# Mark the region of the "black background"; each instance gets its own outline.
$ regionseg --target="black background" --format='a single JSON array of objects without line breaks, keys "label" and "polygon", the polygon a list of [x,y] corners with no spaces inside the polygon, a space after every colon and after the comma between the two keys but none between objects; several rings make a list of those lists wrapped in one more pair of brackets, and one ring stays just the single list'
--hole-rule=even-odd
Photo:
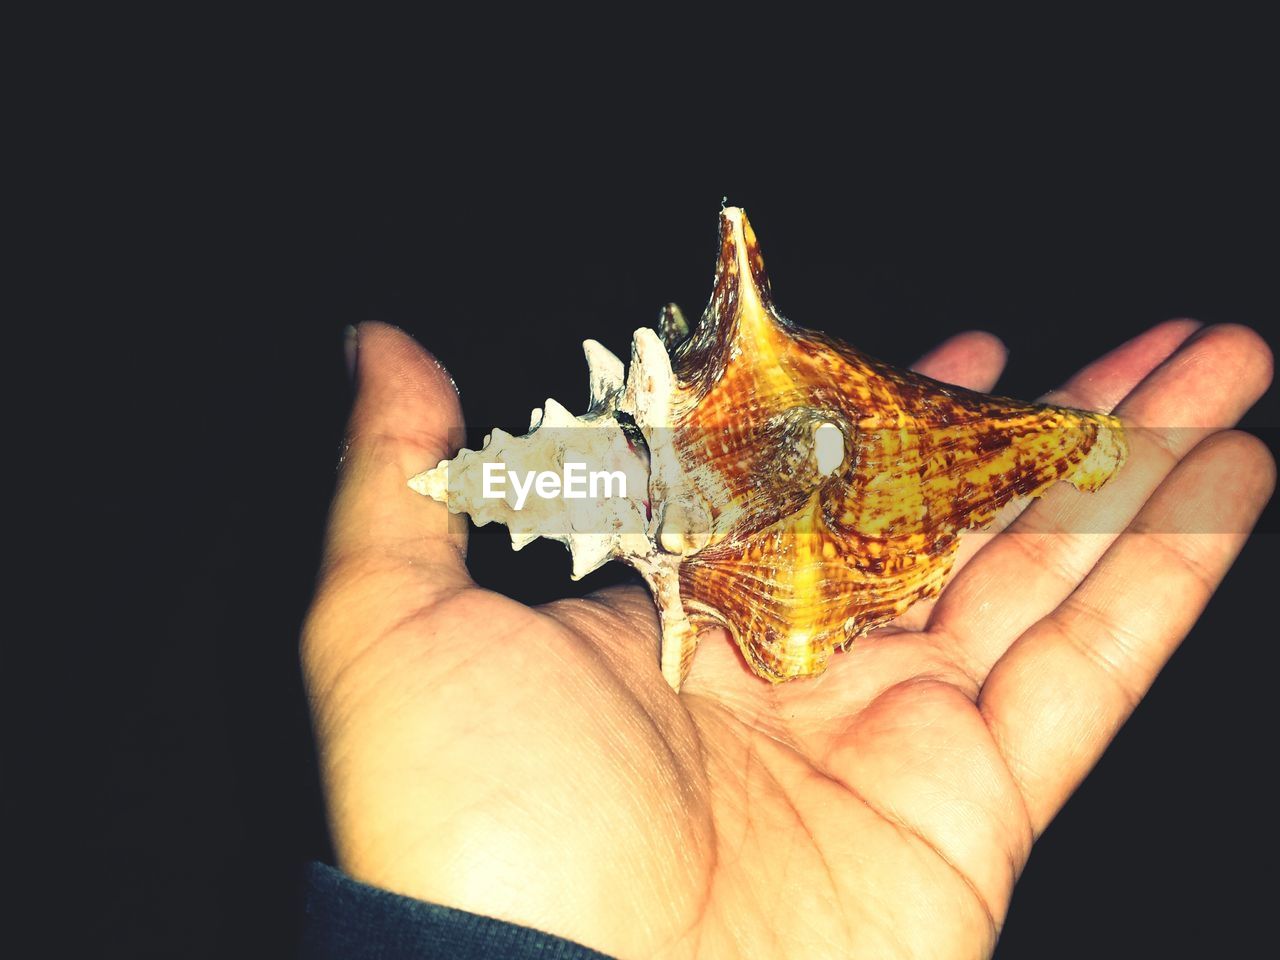
[{"label": "black background", "polygon": [[[785,314],[904,364],[953,331],[991,329],[1011,348],[1000,392],[1033,398],[1109,347],[1170,316],[1250,324],[1276,345],[1276,156],[1268,150],[1268,76],[1235,34],[1222,65],[1202,57],[1209,37],[1157,38],[1139,24],[1109,57],[1083,45],[1038,71],[1038,40],[1005,67],[978,56],[866,60],[873,38],[835,55],[810,44],[754,60],[709,46],[710,85],[695,87],[668,46],[611,70],[611,40],[568,56],[442,60],[453,35],[427,31],[417,52],[389,52],[371,73],[352,67],[350,43],[316,49],[309,34],[272,33],[265,52],[203,48],[193,68],[186,43],[46,75],[56,109],[32,108],[37,304],[30,316],[51,358],[39,401],[63,533],[44,538],[37,562],[61,588],[44,610],[54,629],[34,636],[49,661],[37,675],[13,673],[36,699],[18,738],[37,764],[34,797],[51,824],[29,883],[45,902],[68,890],[85,905],[53,932],[135,955],[278,955],[291,949],[299,864],[329,855],[296,659],[349,397],[340,344],[344,324],[375,318],[402,325],[438,355],[457,379],[470,425],[523,430],[530,408],[550,395],[579,410],[587,397],[580,340],[595,336],[619,354],[668,299],[696,316],[709,291],[721,197],[749,211]],[[1013,904],[998,957],[1233,954],[1269,928],[1270,883],[1256,877],[1277,846],[1272,797],[1274,639],[1263,615],[1276,568],[1274,506],[1201,621],[1098,768],[1037,846]],[[532,601],[569,589],[567,554],[547,543],[512,556],[504,538],[478,534],[472,553],[476,579]],[[1274,446],[1275,390],[1245,422]],[[616,576],[606,570],[576,587],[587,590]]]}]

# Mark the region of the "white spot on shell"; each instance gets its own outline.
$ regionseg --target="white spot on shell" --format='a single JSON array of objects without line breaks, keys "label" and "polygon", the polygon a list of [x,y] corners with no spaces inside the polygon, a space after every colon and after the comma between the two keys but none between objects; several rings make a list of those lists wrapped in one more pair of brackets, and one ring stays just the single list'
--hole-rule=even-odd
[{"label": "white spot on shell", "polygon": [[823,421],[814,428],[814,455],[819,475],[824,477],[834,474],[843,463],[845,454],[843,434],[835,424]]}]

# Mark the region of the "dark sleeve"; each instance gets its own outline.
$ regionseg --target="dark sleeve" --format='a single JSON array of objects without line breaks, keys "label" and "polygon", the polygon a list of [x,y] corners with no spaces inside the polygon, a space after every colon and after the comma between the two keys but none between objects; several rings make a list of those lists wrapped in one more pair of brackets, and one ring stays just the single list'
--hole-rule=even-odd
[{"label": "dark sleeve", "polygon": [[550,934],[498,920],[402,896],[355,881],[332,867],[313,862],[308,866],[305,877],[303,930],[301,955],[304,960],[432,960],[443,957],[452,960],[527,960],[611,960],[606,955]]}]

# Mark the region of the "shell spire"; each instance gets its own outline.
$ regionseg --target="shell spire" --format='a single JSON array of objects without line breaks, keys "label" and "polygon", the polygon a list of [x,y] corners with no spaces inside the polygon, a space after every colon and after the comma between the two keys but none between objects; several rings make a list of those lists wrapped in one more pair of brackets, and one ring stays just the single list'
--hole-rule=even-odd
[{"label": "shell spire", "polygon": [[[518,437],[495,428],[477,451],[462,449],[455,457],[409,479],[410,489],[445,503],[453,513],[467,513],[479,527],[495,521],[509,527],[513,549],[518,551],[540,536],[566,543],[572,557],[572,579],[580,579],[612,558],[626,555],[645,541],[646,514],[647,458],[627,436],[614,415],[622,386],[622,361],[597,342],[588,340],[584,346],[590,370],[591,409],[579,418],[552,397],[532,411],[528,433]],[[610,485],[603,493],[593,484],[585,484],[581,498],[572,495],[570,478],[587,474],[588,464],[607,476]],[[562,496],[545,496],[537,485],[540,475],[562,476]],[[614,495],[615,490],[631,491],[632,495]]]},{"label": "shell spire", "polygon": [[[846,344],[794,325],[778,313],[755,234],[743,210],[727,206],[720,214],[720,241],[712,295],[691,333],[677,307],[664,307],[656,330],[636,330],[629,367],[593,340],[584,345],[591,373],[590,411],[578,418],[550,399],[522,439],[495,432],[481,452],[467,451],[410,481],[412,487],[483,523],[496,519],[511,526],[516,547],[541,534],[570,545],[575,578],[615,557],[634,566],[648,581],[662,617],[662,673],[677,690],[689,669],[700,628],[727,626],[753,671],[776,682],[823,672],[832,652],[942,589],[962,531],[985,526],[1010,499],[1037,496],[1061,478],[1084,490],[1098,489],[1120,466],[1128,453],[1123,429],[1116,417],[977,394],[946,385],[867,357]],[[584,504],[554,500],[527,514],[510,502],[484,502],[466,489],[477,467],[504,457],[528,466],[581,460],[589,466],[617,467],[632,481],[627,495]]]}]

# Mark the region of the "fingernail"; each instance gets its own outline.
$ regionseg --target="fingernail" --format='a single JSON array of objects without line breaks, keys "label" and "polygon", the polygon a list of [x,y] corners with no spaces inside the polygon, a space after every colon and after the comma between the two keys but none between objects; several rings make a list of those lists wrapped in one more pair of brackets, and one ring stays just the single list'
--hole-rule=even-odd
[{"label": "fingernail", "polygon": [[358,358],[359,347],[358,342],[358,329],[352,325],[347,325],[343,331],[344,341],[343,346],[348,375],[350,380],[354,381]]}]

